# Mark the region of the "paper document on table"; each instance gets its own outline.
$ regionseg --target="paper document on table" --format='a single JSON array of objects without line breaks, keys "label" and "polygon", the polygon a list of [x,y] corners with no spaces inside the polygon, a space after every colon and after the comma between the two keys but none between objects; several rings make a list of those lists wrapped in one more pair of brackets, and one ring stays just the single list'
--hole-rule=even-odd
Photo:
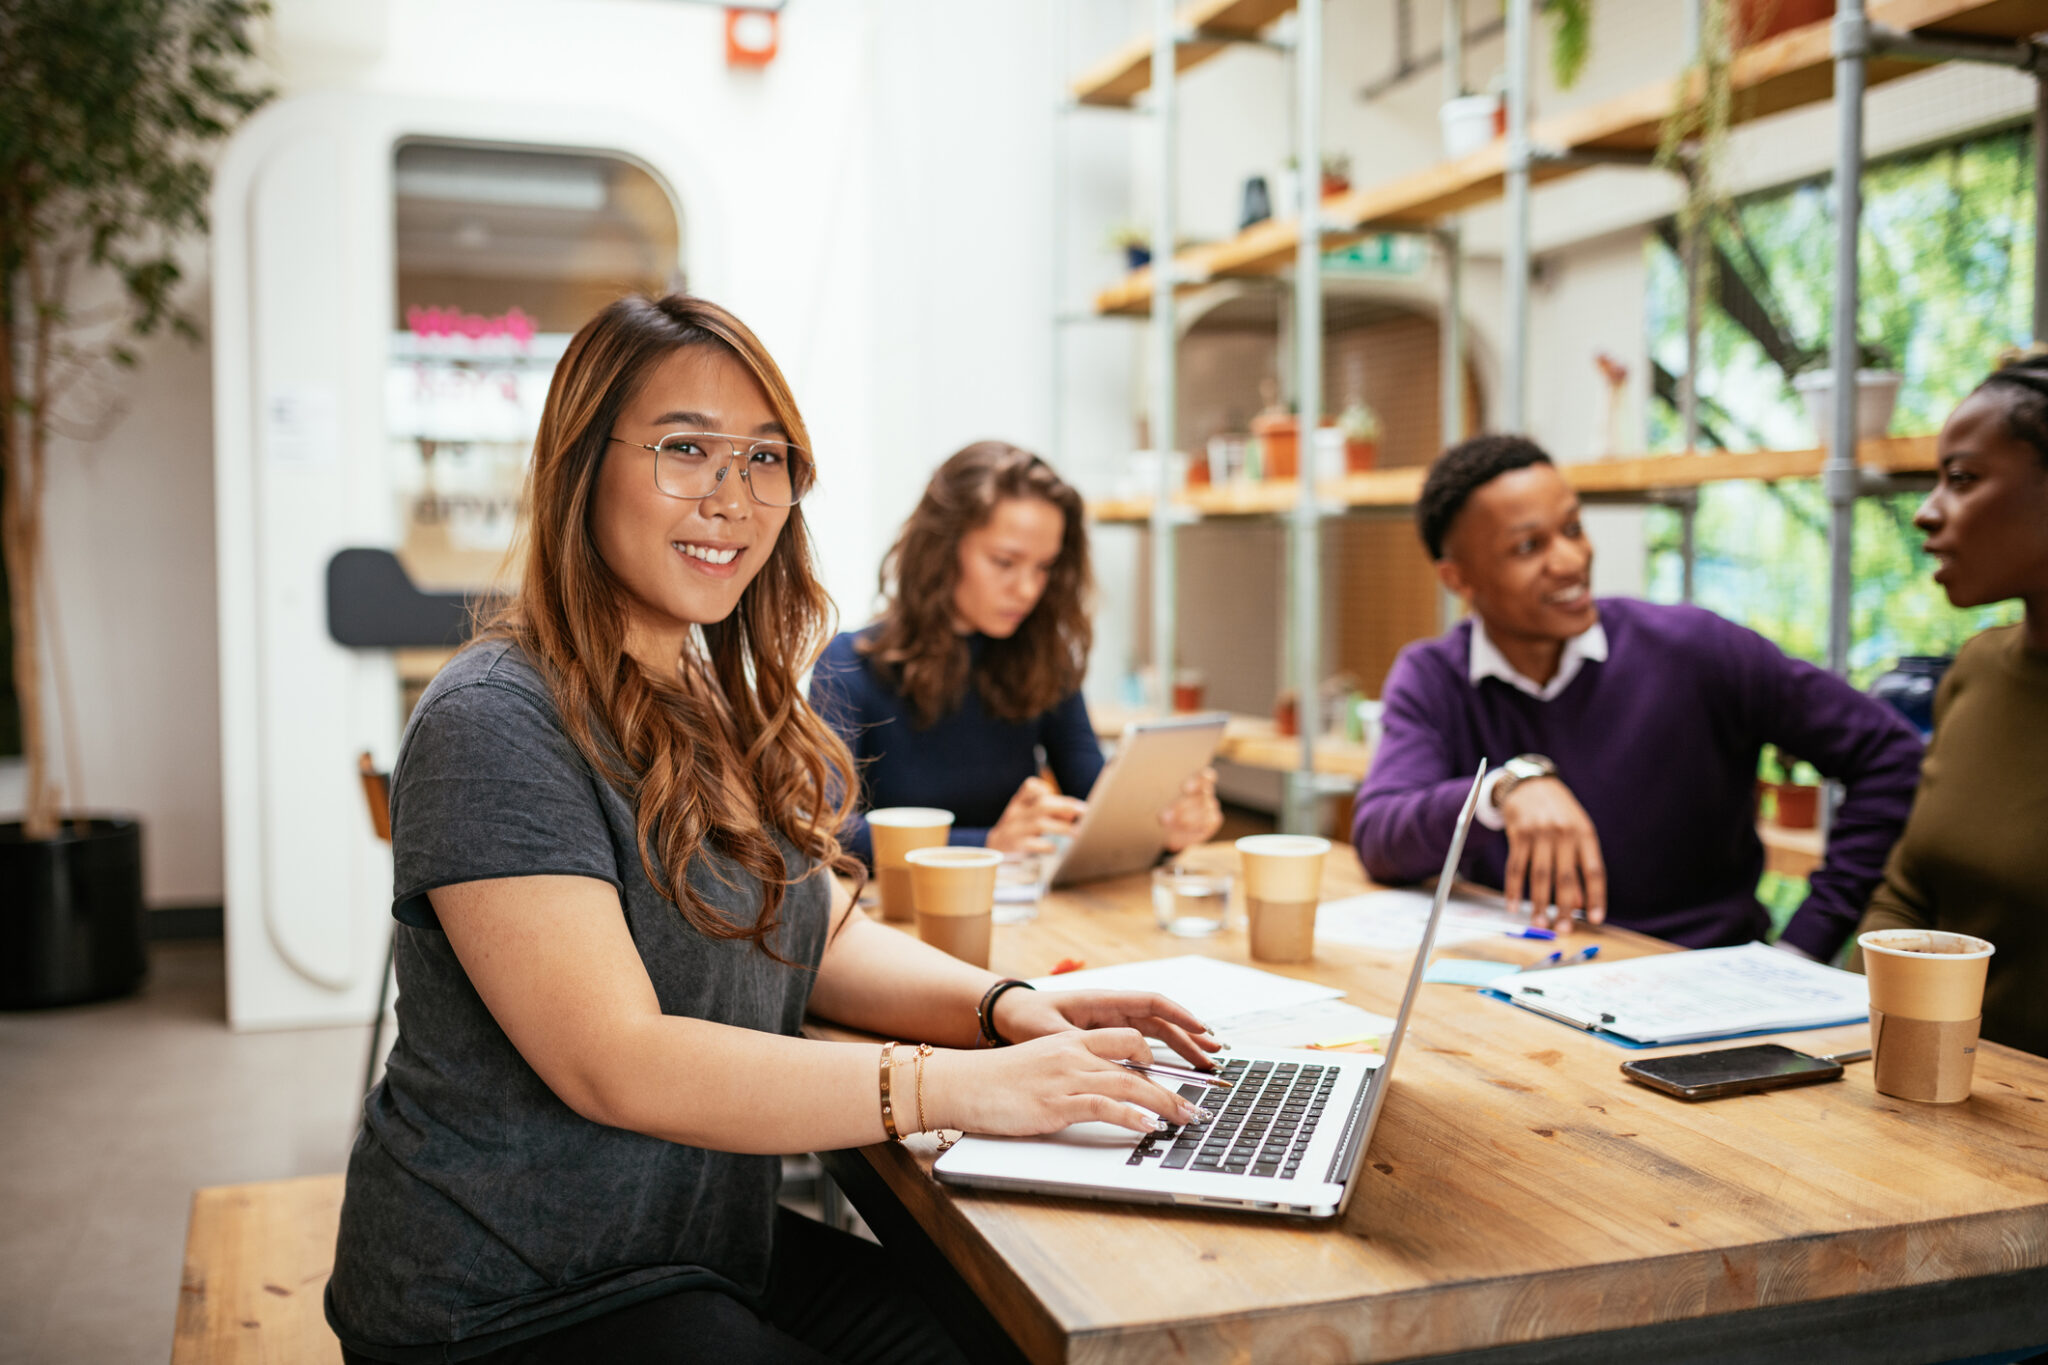
[{"label": "paper document on table", "polygon": [[1489,992],[1545,1016],[1642,1045],[1656,1045],[1833,1026],[1866,1020],[1870,1011],[1865,977],[1807,960],[1757,942],[1735,947],[1679,952],[1522,974],[1489,988]]},{"label": "paper document on table", "polygon": [[1338,998],[1229,1017],[1219,1024],[1204,1018],[1224,1041],[1237,1048],[1316,1048],[1339,1049],[1367,1043],[1375,1052],[1394,1028],[1395,1019],[1359,1008]]},{"label": "paper document on table", "polygon": [[1151,991],[1171,997],[1212,1029],[1221,1030],[1227,1020],[1341,998],[1343,990],[1196,955],[1110,965],[1039,978],[1029,983],[1041,991],[1086,990],[1118,990]]},{"label": "paper document on table", "polygon": [[[1433,904],[1433,895],[1414,890],[1397,889],[1374,892],[1325,902],[1318,907],[1316,932],[1319,939],[1388,951],[1412,951],[1419,947]],[[1509,915],[1497,898],[1491,905],[1477,897],[1461,894],[1451,897],[1435,939],[1439,948],[1506,934],[1525,923]]]}]

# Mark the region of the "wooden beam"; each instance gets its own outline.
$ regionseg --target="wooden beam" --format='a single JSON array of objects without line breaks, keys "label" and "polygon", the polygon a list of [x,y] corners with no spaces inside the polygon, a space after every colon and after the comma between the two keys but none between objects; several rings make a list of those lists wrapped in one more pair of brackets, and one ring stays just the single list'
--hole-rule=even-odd
[{"label": "wooden beam", "polygon": [[[1649,494],[1725,481],[1818,478],[1825,462],[1825,450],[1813,448],[1788,451],[1695,452],[1565,464],[1558,467],[1573,487],[1584,493],[1607,495]],[[1193,487],[1176,496],[1176,502],[1205,517],[1282,515],[1295,504],[1296,484],[1290,479],[1222,486]],[[1401,510],[1412,507],[1419,496],[1426,471],[1420,466],[1352,475],[1325,485],[1325,500],[1353,509]],[[1930,436],[1876,438],[1859,444],[1858,462],[1869,471],[1895,474],[1932,472],[1936,467],[1936,437]],[[1142,497],[1089,502],[1089,516],[1099,522],[1143,521],[1149,516],[1151,499]]]},{"label": "wooden beam", "polygon": [[[1083,74],[1072,86],[1073,95],[1080,103],[1106,107],[1128,107],[1139,93],[1149,89],[1152,35],[1136,37]],[[1295,8],[1295,0],[1206,0],[1179,11],[1178,18],[1183,30],[1238,39],[1256,39],[1272,22]],[[1176,71],[1184,71],[1221,53],[1234,44],[1226,41],[1197,41],[1177,46]]]}]

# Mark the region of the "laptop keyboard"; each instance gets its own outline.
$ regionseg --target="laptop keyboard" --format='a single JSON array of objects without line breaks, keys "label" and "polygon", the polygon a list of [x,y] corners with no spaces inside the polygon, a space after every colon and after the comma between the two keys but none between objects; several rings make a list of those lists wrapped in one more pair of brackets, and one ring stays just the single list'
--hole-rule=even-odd
[{"label": "laptop keyboard", "polygon": [[1220,1075],[1233,1083],[1229,1091],[1191,1083],[1180,1088],[1182,1098],[1211,1109],[1223,1105],[1213,1120],[1165,1129],[1140,1140],[1126,1164],[1134,1166],[1163,1155],[1162,1168],[1266,1177],[1294,1177],[1338,1078],[1336,1066],[1236,1059],[1223,1064]]}]

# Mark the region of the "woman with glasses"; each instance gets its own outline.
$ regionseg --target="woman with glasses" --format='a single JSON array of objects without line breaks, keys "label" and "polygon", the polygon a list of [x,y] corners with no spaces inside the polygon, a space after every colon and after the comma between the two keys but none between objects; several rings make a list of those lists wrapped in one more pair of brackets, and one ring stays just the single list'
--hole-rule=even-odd
[{"label": "woman with glasses", "polygon": [[[1013,852],[1049,852],[1054,837],[1070,833],[1104,764],[1080,691],[1092,635],[1088,612],[1090,573],[1082,500],[1041,458],[1009,444],[985,440],[958,451],[937,470],[882,566],[883,611],[874,625],[836,637],[813,673],[811,701],[850,747],[860,767],[862,811],[899,806],[937,807],[954,813],[951,841]],[[1213,836],[1222,824],[1212,771],[1204,770],[1160,816],[1166,845],[1175,852]],[[871,860],[871,837],[864,818],[855,815],[841,834],[850,848]],[[1055,781],[1040,777],[1040,752]]]},{"label": "woman with glasses", "polygon": [[2048,644],[2048,353],[2019,358],[1995,371],[1950,414],[1938,438],[1938,483],[1915,517],[1947,597],[1958,608],[2018,599],[2025,608],[2020,624],[1985,631],[1964,644],[1936,694],[1934,729],[1911,814],[1862,923],[1863,930],[1926,926],[1976,935],[1995,944],[1984,996],[1981,1036],[2036,1054],[2048,1056],[2048,923]]},{"label": "woman with glasses", "polygon": [[[837,840],[852,784],[851,757],[798,691],[828,619],[800,506],[814,476],[801,416],[777,366],[739,320],[705,300],[621,299],[575,335],[551,381],[529,476],[523,578],[513,602],[432,682],[407,725],[391,792],[400,1026],[384,1080],[370,1093],[350,1162],[327,1312],[349,1361],[958,1361],[960,1353],[879,1248],[776,1208],[780,1154],[853,1147],[928,1128],[1038,1135],[1087,1118],[1143,1131],[1193,1117],[1186,1101],[1117,1063],[1148,1056],[1140,1026],[1198,1062],[1217,1046],[1179,1006],[1141,993],[1044,994],[1017,988],[862,916],[832,873],[856,870]],[[918,1046],[808,1041],[797,1032],[807,1013]]]}]

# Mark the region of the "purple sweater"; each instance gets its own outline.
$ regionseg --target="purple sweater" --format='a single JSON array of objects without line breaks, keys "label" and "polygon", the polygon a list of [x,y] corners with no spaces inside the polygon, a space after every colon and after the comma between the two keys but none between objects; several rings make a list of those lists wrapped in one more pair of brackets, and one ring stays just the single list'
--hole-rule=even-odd
[{"label": "purple sweater", "polygon": [[[1907,817],[1917,780],[1922,744],[1901,716],[1822,669],[1788,657],[1764,638],[1702,609],[1605,598],[1597,604],[1610,649],[1606,662],[1588,661],[1564,692],[1544,703],[1494,678],[1468,682],[1471,623],[1402,650],[1384,687],[1384,734],[1354,808],[1353,841],[1368,874],[1382,883],[1413,882],[1437,874],[1473,771],[1483,757],[1491,767],[1525,751],[1548,755],[1595,825],[1609,877],[1609,921],[1688,947],[1730,945],[1761,938],[1770,921],[1754,895],[1764,861],[1755,823],[1754,785],[1761,745],[1770,741],[1847,785],[1822,866],[1811,875],[1809,896],[1783,933],[1785,941],[1827,960],[1855,927]],[[1506,836],[1474,825],[1460,867],[1466,878],[1498,888],[1504,880]]]}]

